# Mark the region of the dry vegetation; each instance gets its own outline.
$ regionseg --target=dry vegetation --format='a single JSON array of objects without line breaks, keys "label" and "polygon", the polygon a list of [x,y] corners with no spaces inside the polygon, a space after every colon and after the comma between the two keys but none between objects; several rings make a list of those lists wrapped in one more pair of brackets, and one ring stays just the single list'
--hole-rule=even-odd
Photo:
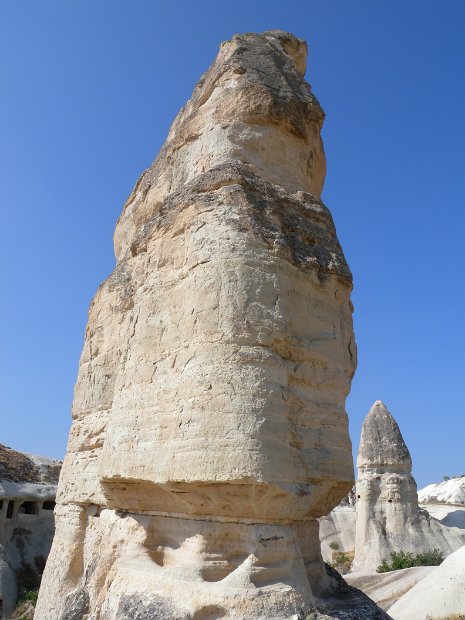
[{"label": "dry vegetation", "polygon": [[35,483],[40,481],[40,477],[39,470],[31,459],[30,459],[25,455],[0,444],[0,479],[4,479],[16,482],[26,482]]},{"label": "dry vegetation", "polygon": [[341,574],[343,575],[349,572],[351,568],[355,555],[355,550],[347,552],[333,552],[332,557],[332,562],[329,564]]}]

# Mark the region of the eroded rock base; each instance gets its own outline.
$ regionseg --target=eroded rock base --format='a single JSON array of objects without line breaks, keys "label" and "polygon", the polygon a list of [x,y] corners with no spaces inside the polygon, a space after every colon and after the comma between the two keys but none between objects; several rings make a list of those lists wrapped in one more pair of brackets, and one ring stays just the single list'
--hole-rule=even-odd
[{"label": "eroded rock base", "polygon": [[[53,609],[38,609],[39,617],[45,620],[124,620],[129,619],[210,620],[224,618],[267,620],[293,618],[382,618],[377,609],[361,593],[348,587],[334,571],[325,570],[318,548],[318,523],[314,520],[283,525],[187,519],[145,514],[125,513],[93,506],[83,507],[73,505],[58,508],[57,529],[53,552],[55,561],[47,566],[44,583],[58,586],[64,597],[55,600]],[[374,615],[346,615],[359,608],[373,611]],[[70,540],[74,543],[70,553]]]}]

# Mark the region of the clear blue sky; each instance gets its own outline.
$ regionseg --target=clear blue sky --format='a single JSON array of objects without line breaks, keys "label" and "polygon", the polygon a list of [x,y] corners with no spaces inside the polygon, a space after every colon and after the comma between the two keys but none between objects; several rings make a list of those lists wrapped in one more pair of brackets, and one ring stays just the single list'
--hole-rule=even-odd
[{"label": "clear blue sky", "polygon": [[355,448],[358,444],[361,422],[375,399],[384,400],[399,423],[411,451],[419,487],[448,475],[465,473],[464,428],[465,338],[464,323],[465,73],[465,2],[461,0],[360,0],[216,1],[44,0],[0,0],[0,177],[2,218],[1,269],[1,442],[21,450],[63,457],[70,423],[70,407],[90,300],[99,284],[114,268],[112,236],[117,217],[138,176],[151,163],[164,140],[172,120],[215,55],[220,42],[238,32],[283,28],[307,39],[310,50],[307,77],[328,116],[323,130],[328,172],[323,198],[332,212],[354,279],[355,328],[359,351],[359,365],[347,406]]}]

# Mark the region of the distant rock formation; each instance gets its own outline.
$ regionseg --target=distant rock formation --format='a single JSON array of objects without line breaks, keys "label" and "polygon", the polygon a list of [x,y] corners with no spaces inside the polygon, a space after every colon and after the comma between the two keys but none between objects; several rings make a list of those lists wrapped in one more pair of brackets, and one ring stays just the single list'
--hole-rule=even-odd
[{"label": "distant rock formation", "polygon": [[56,492],[61,465],[60,461],[22,453],[0,444],[0,607],[7,616],[15,606],[17,590],[15,575],[30,582],[33,577],[42,574],[51,545],[54,533],[54,509]]},{"label": "distant rock formation", "polygon": [[303,617],[317,609],[311,618],[380,618],[385,616],[368,599],[342,582],[321,560],[316,519],[337,504],[354,483],[345,404],[357,358],[352,330],[351,279],[329,211],[319,199],[325,175],[325,158],[320,134],[324,113],[305,80],[306,42],[279,30],[258,34],[239,35],[222,44],[215,62],[199,82],[192,97],[175,119],[167,140],[151,168],[142,175],[125,206],[115,231],[116,270],[100,287],[91,306],[73,408],[74,419],[58,495],[57,532],[40,591],[36,620],[67,620],[86,616],[101,620],[151,619],[204,620],[218,618],[281,620]]},{"label": "distant rock formation", "polygon": [[437,483],[431,484],[422,489],[418,493],[418,500],[420,504],[447,504],[462,507],[460,506],[465,506],[465,476],[455,477]]},{"label": "distant rock formation", "polygon": [[438,548],[447,556],[465,543],[465,532],[456,528],[448,528],[419,508],[416,484],[411,472],[412,464],[410,454],[395,420],[381,401],[376,401],[367,416],[363,424],[357,461],[358,475],[356,486],[356,527],[354,572],[374,572],[383,559],[389,560],[391,553],[401,551],[417,553]]},{"label": "distant rock formation", "polygon": [[349,493],[329,514],[324,516],[319,519],[319,534],[323,559],[327,562],[333,563],[341,553],[353,555],[355,547],[356,513],[355,486]]},{"label": "distant rock formation", "polygon": [[405,594],[389,609],[388,613],[395,620],[424,620],[429,618],[436,620],[460,620],[465,617],[465,545],[453,553],[440,565],[431,571]]},{"label": "distant rock formation", "polygon": [[444,525],[451,527],[457,527],[465,530],[465,476],[449,478],[442,482],[429,485],[418,492],[418,500],[421,507],[427,510],[429,514],[437,519]]}]

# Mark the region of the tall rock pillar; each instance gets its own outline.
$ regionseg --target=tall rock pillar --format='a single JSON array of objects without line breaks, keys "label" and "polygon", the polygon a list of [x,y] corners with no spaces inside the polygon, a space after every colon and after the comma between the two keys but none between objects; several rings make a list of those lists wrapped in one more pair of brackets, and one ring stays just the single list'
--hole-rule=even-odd
[{"label": "tall rock pillar", "polygon": [[325,115],[305,80],[306,42],[279,30],[237,36],[222,44],[215,62],[199,81],[190,100],[175,119],[166,142],[152,166],[139,179],[118,220],[114,239],[117,265],[112,275],[101,285],[91,305],[73,407],[73,424],[58,492],[57,532],[39,598],[36,620],[156,618],[204,620],[218,618],[285,619],[315,608],[317,597],[331,586],[319,550],[317,518],[328,513],[353,486],[353,471],[345,404],[355,366],[356,354],[352,329],[351,276],[338,241],[331,215],[319,198],[325,175],[325,160],[320,131]]},{"label": "tall rock pillar", "polygon": [[373,405],[363,423],[357,460],[358,474],[356,486],[356,522],[355,555],[353,570],[357,572],[374,572],[383,559],[390,561],[391,552],[409,552],[414,554],[438,549],[447,555],[465,544],[465,534],[456,528],[448,528],[419,508],[416,483],[412,473],[412,459],[397,423],[382,401],[377,400]]}]

